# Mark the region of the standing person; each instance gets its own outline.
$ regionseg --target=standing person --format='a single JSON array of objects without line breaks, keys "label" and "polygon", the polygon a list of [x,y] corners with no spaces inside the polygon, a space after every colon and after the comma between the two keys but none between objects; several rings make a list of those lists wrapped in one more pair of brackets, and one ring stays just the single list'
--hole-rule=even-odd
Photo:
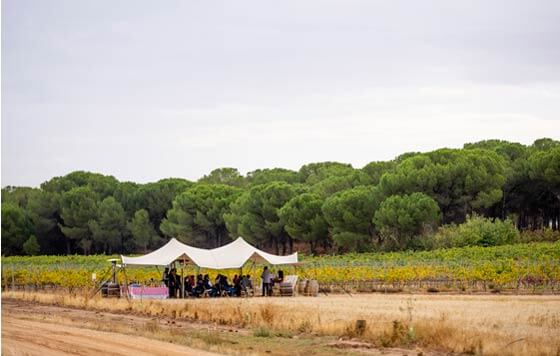
[{"label": "standing person", "polygon": [[169,296],[171,298],[176,298],[177,290],[177,278],[176,269],[172,268],[170,272],[168,280]]},{"label": "standing person", "polygon": [[268,271],[268,266],[265,266],[261,275],[262,282],[263,286],[262,291],[262,296],[270,296],[271,294],[270,286],[271,282],[271,275],[269,269]]}]

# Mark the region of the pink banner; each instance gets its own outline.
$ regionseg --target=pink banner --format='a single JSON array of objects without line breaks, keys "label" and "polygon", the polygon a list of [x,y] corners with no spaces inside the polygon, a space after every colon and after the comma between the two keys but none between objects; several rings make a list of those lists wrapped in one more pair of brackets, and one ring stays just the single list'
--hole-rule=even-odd
[{"label": "pink banner", "polygon": [[158,287],[136,286],[129,286],[129,296],[135,299],[139,299],[143,298],[148,299],[164,299],[168,298],[168,288],[164,286],[162,287]]}]

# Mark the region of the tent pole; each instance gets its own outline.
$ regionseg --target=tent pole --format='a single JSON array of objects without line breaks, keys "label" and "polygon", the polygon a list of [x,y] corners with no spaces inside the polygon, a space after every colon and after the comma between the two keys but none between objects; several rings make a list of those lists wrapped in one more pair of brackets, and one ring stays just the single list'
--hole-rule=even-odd
[{"label": "tent pole", "polygon": [[185,293],[184,276],[184,270],[185,260],[183,257],[183,263],[181,269],[181,287],[182,291],[181,295],[184,300],[185,297]]},{"label": "tent pole", "polygon": [[129,294],[128,285],[128,281],[127,277],[126,270],[125,266],[123,264],[122,268],[124,276],[125,281],[125,285],[126,297],[128,301],[129,299]]},{"label": "tent pole", "polygon": [[183,280],[184,282],[184,268],[182,265],[181,270],[181,297],[184,298],[184,292],[185,290]]}]

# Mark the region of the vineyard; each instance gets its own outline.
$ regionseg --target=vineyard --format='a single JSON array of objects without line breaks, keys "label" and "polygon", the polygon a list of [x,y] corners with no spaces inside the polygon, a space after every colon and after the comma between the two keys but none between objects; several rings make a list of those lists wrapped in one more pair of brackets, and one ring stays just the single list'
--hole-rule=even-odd
[{"label": "vineyard", "polygon": [[[506,245],[494,247],[467,247],[414,252],[351,254],[319,257],[301,256],[301,266],[283,268],[287,274],[295,272],[302,278],[315,279],[319,281],[322,290],[326,292],[360,292],[414,290],[443,291],[488,291],[497,292],[511,290],[522,292],[540,292],[555,293],[560,290],[560,242]],[[98,281],[107,276],[110,265],[107,259],[119,257],[102,255],[90,256],[74,256],[2,257],[2,288],[30,288],[34,289],[53,288],[87,288],[93,286],[92,273]],[[159,283],[163,269],[154,267],[131,267],[118,274],[119,282]],[[183,274],[209,273],[212,279],[218,272],[204,269],[198,270],[190,266],[185,266]],[[248,263],[242,273],[250,273],[256,281],[262,267]],[[240,270],[227,270],[219,272],[232,276]]]}]

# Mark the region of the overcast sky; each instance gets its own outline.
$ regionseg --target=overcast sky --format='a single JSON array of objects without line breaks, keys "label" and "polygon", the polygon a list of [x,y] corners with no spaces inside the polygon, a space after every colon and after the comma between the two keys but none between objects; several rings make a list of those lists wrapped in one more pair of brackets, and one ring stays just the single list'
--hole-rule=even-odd
[{"label": "overcast sky", "polygon": [[3,0],[2,5],[2,154],[2,185],[37,185],[48,179],[80,169],[114,175],[117,179],[145,182],[172,176],[196,179],[217,167],[232,166],[244,173],[258,168],[277,167],[296,169],[306,163],[333,160],[351,163],[358,168],[373,160],[387,160],[407,151],[423,151],[491,138],[511,140],[528,144],[540,137],[560,139],[560,1],[546,1],[282,1],[117,1]]}]

